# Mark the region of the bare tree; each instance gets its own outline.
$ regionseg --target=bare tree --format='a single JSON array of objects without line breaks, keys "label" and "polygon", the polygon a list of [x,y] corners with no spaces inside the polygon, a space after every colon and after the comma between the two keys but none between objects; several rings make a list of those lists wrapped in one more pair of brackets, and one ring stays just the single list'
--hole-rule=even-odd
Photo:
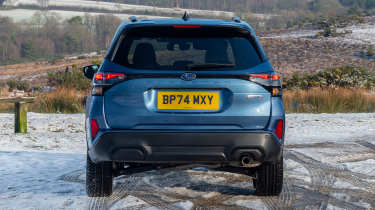
[{"label": "bare tree", "polygon": [[41,8],[48,8],[49,4],[49,0],[37,0],[37,1]]}]

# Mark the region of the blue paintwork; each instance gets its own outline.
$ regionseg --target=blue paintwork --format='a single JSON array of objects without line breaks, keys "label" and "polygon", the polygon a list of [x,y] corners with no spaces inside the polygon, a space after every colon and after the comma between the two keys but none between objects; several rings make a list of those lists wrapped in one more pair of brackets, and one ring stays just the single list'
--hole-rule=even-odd
[{"label": "blue paintwork", "polygon": [[[102,132],[112,130],[157,130],[161,132],[170,131],[184,131],[199,132],[203,131],[232,132],[272,132],[276,125],[277,121],[281,119],[285,121],[284,109],[281,97],[274,97],[263,87],[250,81],[238,79],[205,79],[201,78],[191,81],[180,80],[179,76],[175,78],[153,78],[133,79],[119,83],[106,91],[104,96],[90,96],[87,102],[86,111],[86,122],[88,145],[89,149],[95,141],[90,138],[90,119],[96,119]],[[129,27],[145,25],[173,25],[178,24],[224,26],[240,27],[249,31],[255,38],[265,62],[250,69],[234,70],[227,71],[223,70],[197,71],[189,71],[201,75],[246,75],[252,73],[270,73],[274,72],[272,67],[259,43],[254,31],[247,23],[242,22],[238,23],[230,20],[214,20],[192,19],[185,21],[181,19],[166,19],[131,22],[124,21],[119,27],[110,46],[109,52],[114,48],[123,30]],[[205,91],[218,91],[220,95],[220,111],[195,111],[157,110],[156,103],[157,90],[169,89],[181,91],[192,91],[196,90]],[[107,55],[101,66],[99,72],[122,72],[128,74],[151,74],[166,75],[175,74],[180,75],[186,71],[143,70],[127,68],[111,62]],[[283,145],[283,140],[279,141]]]}]

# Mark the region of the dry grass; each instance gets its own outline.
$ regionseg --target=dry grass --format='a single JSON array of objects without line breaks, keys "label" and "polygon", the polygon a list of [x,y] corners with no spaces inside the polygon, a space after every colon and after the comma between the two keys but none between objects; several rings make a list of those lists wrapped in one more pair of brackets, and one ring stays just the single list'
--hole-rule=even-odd
[{"label": "dry grass", "polygon": [[14,111],[14,105],[15,104],[11,103],[0,102],[0,113],[9,113]]},{"label": "dry grass", "polygon": [[[283,98],[285,107],[287,113],[350,113],[371,112],[375,112],[375,93],[367,90],[358,89],[354,90],[346,89],[325,89],[316,88],[308,90],[285,90]],[[84,112],[84,105],[87,92],[80,91],[70,88],[66,88],[62,87],[50,92],[37,95],[34,103],[30,104],[28,110],[33,112],[50,113],[80,113]],[[0,103],[0,112],[13,112],[13,104],[5,103]]]},{"label": "dry grass", "polygon": [[283,97],[285,108],[288,113],[348,113],[371,112],[375,112],[375,93],[367,90],[357,89],[355,90],[339,88],[341,89],[327,89],[315,88],[308,90],[286,90]]},{"label": "dry grass", "polygon": [[73,65],[79,66],[83,66],[91,64],[91,58],[89,59],[81,59],[70,61],[64,61],[62,60],[55,64],[51,64],[47,62],[33,62],[18,64],[0,66],[0,75],[17,75],[21,76],[25,74],[36,73],[47,72],[55,70],[63,70]]},{"label": "dry grass", "polygon": [[56,90],[43,94],[37,96],[35,102],[29,106],[29,111],[47,113],[79,113],[84,112],[85,108],[84,106],[87,93],[79,91],[69,88],[61,87],[57,87]]}]

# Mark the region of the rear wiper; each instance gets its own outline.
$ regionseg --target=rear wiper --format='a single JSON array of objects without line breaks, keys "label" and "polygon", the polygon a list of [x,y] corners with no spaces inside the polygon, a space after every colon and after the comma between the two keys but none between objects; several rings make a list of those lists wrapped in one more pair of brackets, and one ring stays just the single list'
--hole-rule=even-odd
[{"label": "rear wiper", "polygon": [[201,64],[199,65],[191,65],[187,66],[187,70],[202,70],[211,69],[228,68],[232,68],[236,66],[232,64]]}]

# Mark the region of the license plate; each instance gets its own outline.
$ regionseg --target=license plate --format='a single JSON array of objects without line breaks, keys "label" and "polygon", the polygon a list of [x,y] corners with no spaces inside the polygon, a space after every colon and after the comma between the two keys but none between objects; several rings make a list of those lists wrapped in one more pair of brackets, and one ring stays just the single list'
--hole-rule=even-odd
[{"label": "license plate", "polygon": [[158,92],[158,109],[161,110],[219,110],[219,92]]}]

